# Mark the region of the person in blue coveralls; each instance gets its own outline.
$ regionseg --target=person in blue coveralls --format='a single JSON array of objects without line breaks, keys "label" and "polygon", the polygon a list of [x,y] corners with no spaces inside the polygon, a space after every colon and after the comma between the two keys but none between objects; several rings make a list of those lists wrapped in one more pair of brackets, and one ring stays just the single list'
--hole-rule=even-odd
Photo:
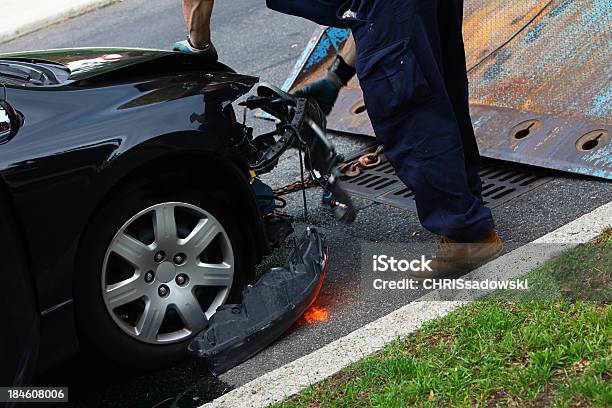
[{"label": "person in blue coveralls", "polygon": [[[268,7],[279,12],[306,18],[322,25],[351,29],[355,44],[354,65],[364,96],[365,104],[377,138],[400,179],[414,191],[419,220],[425,228],[442,237],[437,253],[430,265],[431,271],[410,272],[416,279],[452,277],[460,275],[489,261],[501,253],[503,245],[496,232],[491,210],[485,206],[482,196],[482,184],[479,175],[479,154],[469,113],[468,91],[465,52],[462,34],[463,0],[267,0]],[[187,52],[200,52],[216,60],[216,52],[210,38],[210,18],[214,0],[183,0],[183,8],[190,39],[176,44],[175,49]],[[341,62],[336,61],[325,78],[298,92],[318,99],[326,113],[330,111],[338,91],[348,80],[351,58],[342,58]],[[329,81],[335,85],[333,93]]]}]

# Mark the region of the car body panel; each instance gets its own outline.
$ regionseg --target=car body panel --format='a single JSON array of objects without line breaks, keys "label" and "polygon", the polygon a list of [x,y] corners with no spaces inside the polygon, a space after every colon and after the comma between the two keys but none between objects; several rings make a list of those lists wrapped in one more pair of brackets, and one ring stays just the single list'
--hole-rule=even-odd
[{"label": "car body panel", "polygon": [[144,64],[165,59],[169,59],[179,66],[183,62],[189,62],[196,65],[201,70],[211,69],[232,72],[231,68],[219,63],[212,64],[204,62],[195,55],[159,50],[131,48],[81,48],[32,51],[0,54],[0,58],[11,58],[27,60],[49,61],[62,64],[71,70],[70,81],[80,81],[132,66],[139,65],[142,71]]},{"label": "car body panel", "polygon": [[[0,146],[0,177],[6,185],[7,194],[15,206],[15,214],[21,225],[31,258],[31,268],[45,331],[53,331],[51,325],[44,325],[60,315],[72,316],[72,283],[75,260],[80,238],[89,220],[109,192],[125,178],[147,164],[175,160],[180,162],[183,155],[193,161],[215,159],[224,165],[218,171],[241,175],[233,178],[245,194],[243,205],[258,215],[256,201],[248,186],[242,150],[247,135],[244,127],[234,120],[231,103],[248,91],[257,82],[257,78],[236,74],[222,64],[204,64],[196,57],[155,50],[81,49],[72,53],[68,50],[0,55],[0,59],[22,58],[66,63],[73,72],[66,83],[52,86],[21,86],[7,83],[7,101],[23,118],[23,124],[16,134]],[[259,251],[264,251],[263,227],[255,225]],[[111,52],[126,58],[103,58]],[[252,216],[253,223],[262,223]]]},{"label": "car body panel", "polygon": [[34,286],[30,272],[26,251],[10,198],[6,193],[4,186],[0,184],[0,242],[3,255],[0,259],[0,285],[4,291],[0,299],[0,305],[3,311],[0,315],[0,325],[4,334],[0,337],[0,384],[18,386],[27,384],[34,372],[38,356],[40,337],[40,321]]}]

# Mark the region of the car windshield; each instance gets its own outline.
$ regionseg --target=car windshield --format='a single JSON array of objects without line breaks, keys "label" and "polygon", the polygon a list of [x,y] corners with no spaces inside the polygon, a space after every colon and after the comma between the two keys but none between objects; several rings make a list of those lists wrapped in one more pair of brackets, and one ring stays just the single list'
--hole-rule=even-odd
[{"label": "car windshield", "polygon": [[5,82],[36,86],[53,85],[58,85],[67,81],[71,74],[70,70],[64,65],[50,61],[16,58],[0,58],[0,81]]}]

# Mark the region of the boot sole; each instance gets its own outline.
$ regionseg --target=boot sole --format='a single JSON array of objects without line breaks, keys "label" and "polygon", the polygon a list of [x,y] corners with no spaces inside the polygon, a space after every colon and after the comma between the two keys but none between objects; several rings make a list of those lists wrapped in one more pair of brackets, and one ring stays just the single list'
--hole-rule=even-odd
[{"label": "boot sole", "polygon": [[410,275],[408,276],[413,280],[421,282],[427,279],[454,279],[460,277],[469,273],[491,261],[499,257],[503,251],[504,247],[502,242],[500,246],[495,253],[476,264],[469,265],[467,270],[463,269],[451,274],[443,276],[435,277],[418,277]]}]

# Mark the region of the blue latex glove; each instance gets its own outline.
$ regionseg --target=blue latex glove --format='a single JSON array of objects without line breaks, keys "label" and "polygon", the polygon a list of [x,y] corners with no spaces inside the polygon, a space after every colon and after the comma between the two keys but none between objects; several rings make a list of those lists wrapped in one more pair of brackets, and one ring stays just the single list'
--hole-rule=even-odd
[{"label": "blue latex glove", "polygon": [[185,53],[193,54],[201,56],[210,62],[218,62],[218,54],[213,44],[211,42],[205,49],[199,49],[192,46],[189,40],[185,40],[177,42],[173,45],[173,51],[177,51]]},{"label": "blue latex glove", "polygon": [[296,91],[293,95],[304,98],[310,97],[314,99],[325,114],[328,115],[332,110],[342,87],[330,79],[321,79],[308,85]]}]

